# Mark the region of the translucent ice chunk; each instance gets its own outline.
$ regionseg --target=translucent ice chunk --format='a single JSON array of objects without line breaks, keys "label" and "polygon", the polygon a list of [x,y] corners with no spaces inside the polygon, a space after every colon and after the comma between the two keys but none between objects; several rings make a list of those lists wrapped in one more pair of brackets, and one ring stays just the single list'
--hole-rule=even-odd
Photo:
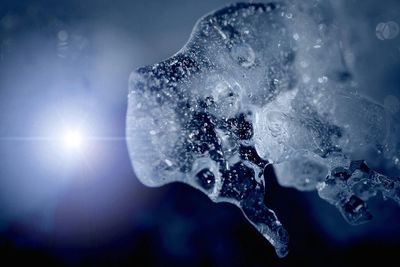
[{"label": "translucent ice chunk", "polygon": [[399,203],[399,181],[395,178],[389,178],[371,170],[361,158],[369,162],[376,160],[378,155],[387,162],[387,169],[399,167],[400,127],[397,121],[389,116],[383,107],[351,92],[351,75],[343,64],[337,33],[329,6],[317,0],[315,3],[271,4],[239,3],[214,12],[202,18],[196,25],[189,41],[181,51],[165,61],[138,70],[130,76],[127,122],[128,147],[135,172],[140,181],[149,186],[158,186],[175,181],[184,182],[202,191],[214,201],[230,202],[240,207],[247,218],[275,248],[279,257],[288,254],[288,234],[273,211],[264,204],[265,182],[264,171],[267,165],[273,164],[280,184],[303,190],[318,190],[321,197],[338,208],[348,222],[355,224],[365,222],[371,218],[364,201],[380,192]]}]

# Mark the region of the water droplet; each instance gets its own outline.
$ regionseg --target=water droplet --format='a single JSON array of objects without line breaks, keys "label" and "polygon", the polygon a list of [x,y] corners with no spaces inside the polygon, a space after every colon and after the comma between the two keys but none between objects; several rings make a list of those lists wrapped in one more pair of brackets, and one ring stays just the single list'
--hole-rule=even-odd
[{"label": "water droplet", "polygon": [[65,42],[63,41],[67,41],[69,36],[67,32],[64,30],[62,30],[58,32],[57,36],[59,40]]},{"label": "water droplet", "polygon": [[399,33],[400,29],[398,24],[396,22],[392,21],[387,21],[389,22],[383,22],[379,23],[376,27],[376,37],[381,40],[388,40],[396,38]]},{"label": "water droplet", "polygon": [[0,26],[6,30],[10,30],[16,27],[18,23],[18,17],[13,15],[7,15],[0,19]]}]

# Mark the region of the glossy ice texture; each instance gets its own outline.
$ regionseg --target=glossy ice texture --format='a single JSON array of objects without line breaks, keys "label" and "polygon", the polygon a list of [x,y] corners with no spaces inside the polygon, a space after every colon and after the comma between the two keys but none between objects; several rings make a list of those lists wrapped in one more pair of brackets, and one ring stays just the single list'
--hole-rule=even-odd
[{"label": "glossy ice texture", "polygon": [[127,119],[127,135],[129,152],[136,175],[147,186],[157,186],[176,181],[186,183],[202,191],[216,202],[225,201],[238,205],[248,219],[275,248],[278,256],[284,257],[288,252],[288,234],[273,211],[265,205],[265,168],[273,166],[280,184],[303,190],[318,190],[321,197],[338,208],[349,223],[358,224],[371,219],[365,201],[379,192],[399,202],[399,179],[375,172],[366,163],[384,161],[387,170],[398,176],[399,170],[399,124],[382,106],[354,93],[351,75],[344,64],[337,31],[329,7],[316,1],[317,5],[299,4],[294,5],[241,3],[226,7],[207,15],[198,21],[188,42],[181,51],[165,61],[139,69],[131,74],[129,86],[129,101]]}]

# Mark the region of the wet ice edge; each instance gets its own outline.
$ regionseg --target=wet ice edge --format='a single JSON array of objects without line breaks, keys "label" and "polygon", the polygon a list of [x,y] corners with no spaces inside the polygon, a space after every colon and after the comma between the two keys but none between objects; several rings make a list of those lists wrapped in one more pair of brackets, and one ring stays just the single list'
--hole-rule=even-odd
[{"label": "wet ice edge", "polygon": [[[245,216],[274,247],[278,256],[282,257],[288,254],[288,234],[273,211],[265,205],[265,167],[273,164],[279,184],[303,190],[317,190],[321,198],[336,206],[350,224],[359,224],[372,219],[365,201],[379,193],[399,203],[399,144],[400,129],[398,121],[388,115],[382,106],[354,93],[351,75],[344,62],[331,12],[327,4],[239,3],[211,13],[198,21],[187,44],[174,56],[162,62],[139,69],[131,74],[129,84],[127,123],[126,132],[130,156],[136,176],[145,185],[154,187],[173,182],[184,182],[204,192],[215,202],[230,202],[241,208]],[[385,161],[388,172],[396,177],[377,173],[366,164],[378,157]]]}]

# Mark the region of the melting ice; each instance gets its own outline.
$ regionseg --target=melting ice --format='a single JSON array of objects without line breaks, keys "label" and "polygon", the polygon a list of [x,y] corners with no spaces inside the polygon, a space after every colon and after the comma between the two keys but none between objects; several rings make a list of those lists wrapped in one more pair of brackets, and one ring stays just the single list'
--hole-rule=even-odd
[{"label": "melting ice", "polygon": [[[400,185],[398,176],[400,172],[400,124],[383,106],[357,94],[357,90],[352,85],[352,76],[344,63],[337,30],[329,6],[318,1],[314,4],[287,4],[241,3],[226,7],[207,15],[198,21],[187,44],[174,56],[160,63],[138,69],[130,76],[127,121],[128,147],[135,174],[147,186],[158,186],[177,181],[186,183],[204,192],[215,202],[230,202],[241,208],[245,216],[275,248],[279,257],[288,254],[288,235],[275,213],[264,204],[264,195],[269,191],[265,187],[265,166],[273,166],[280,184],[302,190],[317,190],[321,198],[336,206],[350,224],[364,223],[372,218],[365,201],[379,193],[400,203]],[[374,162],[385,162],[383,174],[373,170]]]}]

